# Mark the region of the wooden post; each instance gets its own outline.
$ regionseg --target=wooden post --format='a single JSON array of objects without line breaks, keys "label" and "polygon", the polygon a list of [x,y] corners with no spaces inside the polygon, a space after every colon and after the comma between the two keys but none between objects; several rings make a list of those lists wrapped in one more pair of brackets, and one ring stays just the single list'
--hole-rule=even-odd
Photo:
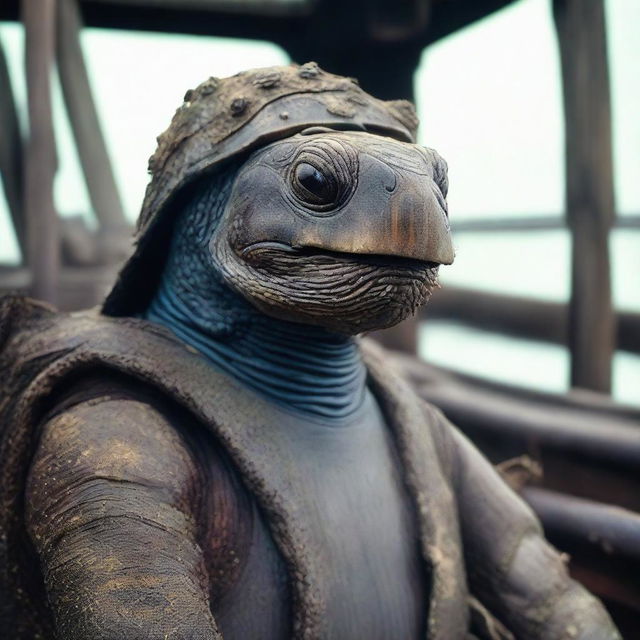
[{"label": "wooden post", "polygon": [[[379,98],[386,99],[414,99],[413,81],[414,72],[419,63],[421,50],[415,43],[381,43],[368,40],[358,46],[352,43],[352,49],[343,49],[328,38],[325,44],[314,49],[314,42],[308,41],[292,40],[283,44],[293,59],[301,60],[314,59],[325,69],[337,74],[356,77],[364,90]],[[413,354],[417,353],[418,331],[419,319],[417,315],[389,329],[373,332],[372,336],[387,348]]]},{"label": "wooden post", "polygon": [[[432,0],[377,0],[373,2],[345,2],[341,0],[325,0],[302,29],[292,30],[278,41],[296,61],[316,60],[322,68],[333,73],[357,78],[362,88],[377,98],[387,100],[414,99],[414,73],[420,61],[431,13]],[[418,316],[415,316],[387,330],[372,333],[374,337],[386,347],[409,353],[417,353]]]},{"label": "wooden post", "polygon": [[566,204],[567,220],[573,236],[572,265],[572,290],[570,303],[568,340],[571,353],[571,385],[609,393],[611,385],[611,361],[614,348],[615,321],[612,307],[608,243],[609,233],[615,215],[612,161],[611,114],[603,0],[554,0],[553,4],[562,68],[565,120],[566,178]]},{"label": "wooden post", "polygon": [[[397,55],[389,57],[386,45],[374,45],[367,49],[367,55],[360,60],[361,69],[350,69],[349,75],[353,74],[360,79],[363,88],[375,96],[387,99],[394,99],[401,98],[414,101],[414,90],[413,79],[415,71],[419,63],[419,56],[418,49],[414,46],[397,47]],[[419,314],[416,315],[389,329],[373,333],[374,337],[387,348],[411,354],[416,354],[418,349]],[[379,54],[376,58],[368,55],[375,51]]]},{"label": "wooden post", "polygon": [[[414,101],[414,94],[413,77],[420,59],[413,49],[407,49],[407,58],[402,60],[404,64],[400,64],[394,73],[385,74],[365,73],[364,67],[362,75],[367,75],[366,82],[362,83],[364,88],[375,96],[390,95],[389,90],[393,91],[392,96]],[[419,313],[395,326],[379,332],[374,332],[373,336],[387,348],[411,354],[416,354],[418,349]],[[389,64],[382,61],[386,58],[381,56],[379,65],[375,62],[370,64],[372,69],[385,68]],[[391,77],[395,78],[392,84],[388,82]]]},{"label": "wooden post", "polygon": [[26,249],[25,240],[25,226],[22,203],[23,179],[23,145],[11,81],[2,43],[0,41],[0,175],[3,182],[5,195],[20,250],[24,262]]},{"label": "wooden post", "polygon": [[403,42],[422,35],[425,31],[428,24],[432,0],[369,0],[366,4],[367,11],[365,17],[370,35],[374,40],[382,42]]},{"label": "wooden post", "polygon": [[76,0],[58,0],[57,41],[57,60],[62,89],[91,202],[97,218],[104,231],[121,230],[128,227],[113,172],[92,94],[80,42],[81,18]]},{"label": "wooden post", "polygon": [[55,0],[22,0],[22,14],[25,30],[25,54],[28,97],[29,137],[25,158],[24,204],[27,235],[27,259],[31,272],[32,281],[31,294],[52,303],[56,303],[60,259],[57,217],[53,197],[53,183],[57,164],[52,116],[50,82],[54,60],[55,38]]}]

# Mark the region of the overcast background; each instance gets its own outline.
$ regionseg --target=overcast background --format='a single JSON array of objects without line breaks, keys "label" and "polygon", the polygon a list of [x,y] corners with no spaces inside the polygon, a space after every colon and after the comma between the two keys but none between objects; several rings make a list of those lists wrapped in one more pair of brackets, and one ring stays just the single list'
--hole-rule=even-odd
[{"label": "overcast background", "polygon": [[[504,216],[559,214],[563,209],[564,164],[561,89],[558,57],[549,0],[522,0],[429,48],[416,75],[416,98],[422,123],[420,142],[438,149],[450,164],[450,215],[456,219]],[[285,52],[271,44],[217,38],[84,29],[82,41],[101,119],[127,215],[134,221],[147,183],[146,162],[155,147],[155,137],[167,126],[185,91],[208,77],[230,75],[242,69],[289,62]],[[455,264],[442,270],[442,282],[557,301],[569,299],[569,237],[566,231],[550,232],[459,234],[455,237],[457,255]],[[432,361],[500,380],[556,391],[567,389],[568,352],[562,347],[508,338],[442,322],[430,322],[422,329],[421,352]],[[618,215],[640,214],[640,2],[636,0],[607,0],[607,13],[613,113],[616,198]],[[60,166],[55,185],[56,205],[63,215],[81,214],[93,218],[56,79],[54,90],[55,125],[60,154]],[[615,306],[640,312],[640,231],[613,231],[611,242]],[[614,396],[640,405],[640,357],[618,352],[614,362]],[[0,23],[0,38],[7,52],[16,95],[24,119],[23,37],[20,25]],[[4,199],[0,192],[0,262],[15,263],[19,258]]]}]

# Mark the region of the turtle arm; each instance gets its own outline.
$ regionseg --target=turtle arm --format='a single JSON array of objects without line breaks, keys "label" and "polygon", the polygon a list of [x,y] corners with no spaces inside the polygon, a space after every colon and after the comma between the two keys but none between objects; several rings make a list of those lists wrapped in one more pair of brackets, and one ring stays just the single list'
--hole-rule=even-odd
[{"label": "turtle arm", "polygon": [[57,636],[66,640],[119,638],[125,640],[187,639],[210,640],[220,638],[209,607],[209,583],[198,543],[192,493],[198,474],[191,453],[166,416],[147,402],[109,396],[75,404],[45,422],[27,482],[27,529],[40,559],[47,593],[55,620]]},{"label": "turtle arm", "polygon": [[513,492],[471,442],[442,416],[440,412],[434,410],[446,459],[457,501],[469,584],[472,593],[511,630],[518,640],[545,638],[552,640],[570,638],[577,640],[615,640],[620,636],[600,601],[570,577],[562,557],[545,539],[539,521],[522,499]]}]

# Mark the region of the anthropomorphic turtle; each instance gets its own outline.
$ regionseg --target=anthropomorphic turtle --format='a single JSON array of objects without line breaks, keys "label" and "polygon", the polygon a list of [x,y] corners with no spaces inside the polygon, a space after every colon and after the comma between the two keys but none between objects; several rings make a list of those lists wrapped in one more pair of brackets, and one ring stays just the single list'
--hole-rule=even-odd
[{"label": "anthropomorphic turtle", "polygon": [[77,640],[279,640],[284,639],[381,640],[493,638],[606,640],[620,637],[601,604],[568,576],[560,555],[544,540],[538,521],[480,454],[436,409],[421,400],[380,349],[354,335],[399,323],[426,302],[436,282],[438,265],[454,260],[446,207],[446,165],[436,152],[414,144],[416,117],[410,103],[377,101],[350,79],[333,76],[312,63],[249,71],[224,80],[209,79],[186,96],[150,163],[152,176],[139,222],[137,247],[101,311],[63,314],[24,298],[5,298],[0,309],[1,420],[0,551],[0,628],[7,638]]}]

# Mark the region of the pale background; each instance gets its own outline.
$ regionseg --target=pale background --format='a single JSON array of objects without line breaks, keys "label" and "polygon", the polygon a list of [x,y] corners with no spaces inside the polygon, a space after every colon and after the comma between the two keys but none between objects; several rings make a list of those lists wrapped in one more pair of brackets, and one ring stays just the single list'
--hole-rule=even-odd
[{"label": "pale background", "polygon": [[[415,78],[417,103],[422,122],[421,142],[438,149],[450,164],[450,215],[456,219],[503,216],[559,214],[563,209],[564,162],[561,90],[558,57],[549,0],[523,0],[439,42],[425,53]],[[168,124],[185,91],[210,76],[226,76],[243,69],[289,62],[285,52],[272,44],[218,38],[85,29],[82,41],[101,119],[127,215],[135,220],[147,181],[146,166],[157,136]],[[442,270],[442,282],[565,302],[569,292],[569,237],[566,231],[547,232],[459,234],[455,237],[457,256],[455,264]],[[430,361],[507,382],[553,391],[567,390],[568,355],[562,347],[509,338],[444,322],[427,322],[421,333],[421,352]],[[640,0],[609,0],[606,4],[612,88],[616,198],[618,215],[640,214]],[[63,215],[84,214],[92,221],[91,209],[62,105],[58,84],[54,88],[55,128],[60,151],[60,166],[55,185],[56,204]],[[613,231],[611,242],[615,307],[640,311],[640,231]],[[614,359],[614,397],[640,405],[640,357],[619,352]],[[8,54],[16,96],[24,117],[23,40],[20,25],[0,23],[0,36]],[[3,195],[0,191],[0,262],[16,262],[19,258]]]}]

